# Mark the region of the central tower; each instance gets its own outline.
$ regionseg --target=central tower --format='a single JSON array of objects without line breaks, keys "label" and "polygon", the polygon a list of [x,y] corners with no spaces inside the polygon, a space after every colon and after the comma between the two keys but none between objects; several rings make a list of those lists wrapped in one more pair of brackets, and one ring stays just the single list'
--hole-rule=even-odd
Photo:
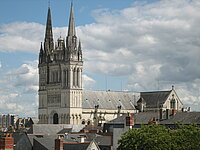
[{"label": "central tower", "polygon": [[82,117],[82,70],[83,66],[82,55],[81,43],[77,38],[75,29],[74,14],[73,7],[71,4],[68,32],[65,41],[63,37],[58,38],[57,43],[54,44],[53,37],[51,17],[50,7],[48,11],[44,44],[41,43],[41,47],[39,55],[39,66],[38,64],[39,72],[39,123],[44,124],[80,124]]}]

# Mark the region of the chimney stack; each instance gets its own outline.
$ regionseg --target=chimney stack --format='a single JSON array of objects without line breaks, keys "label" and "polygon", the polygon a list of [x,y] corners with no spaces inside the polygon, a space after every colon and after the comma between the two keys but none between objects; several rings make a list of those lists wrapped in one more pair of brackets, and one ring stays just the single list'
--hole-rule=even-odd
[{"label": "chimney stack", "polygon": [[85,142],[85,135],[80,135],[80,137],[78,137],[80,141],[78,142],[83,143]]},{"label": "chimney stack", "polygon": [[128,126],[131,130],[132,126],[134,126],[134,119],[129,112],[127,117],[126,115],[126,124],[125,124],[127,128]]},{"label": "chimney stack", "polygon": [[172,109],[172,115],[174,116],[176,113],[177,112],[176,109]]},{"label": "chimney stack", "polygon": [[59,135],[57,139],[55,139],[55,150],[63,150],[63,141]]},{"label": "chimney stack", "polygon": [[5,133],[3,137],[0,138],[0,150],[2,149],[3,150],[13,150],[14,148],[14,138],[13,138],[11,133]]}]

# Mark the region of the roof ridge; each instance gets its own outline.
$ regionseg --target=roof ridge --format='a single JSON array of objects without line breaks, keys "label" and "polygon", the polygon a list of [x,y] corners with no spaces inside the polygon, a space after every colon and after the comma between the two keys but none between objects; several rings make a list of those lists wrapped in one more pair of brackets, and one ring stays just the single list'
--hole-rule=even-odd
[{"label": "roof ridge", "polygon": [[143,92],[139,92],[142,93],[153,93],[166,92],[171,92],[173,90],[164,90],[162,91],[155,91]]}]

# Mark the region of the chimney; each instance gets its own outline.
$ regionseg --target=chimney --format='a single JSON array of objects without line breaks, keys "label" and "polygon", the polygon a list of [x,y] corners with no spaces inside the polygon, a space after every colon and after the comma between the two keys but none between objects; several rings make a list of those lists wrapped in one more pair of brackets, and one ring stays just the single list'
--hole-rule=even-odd
[{"label": "chimney", "polygon": [[159,117],[161,118],[158,119],[162,120],[163,118],[163,111],[164,110],[160,109],[160,113]]},{"label": "chimney", "polygon": [[174,116],[176,114],[177,110],[176,109],[172,109],[172,115]]},{"label": "chimney", "polygon": [[169,119],[169,109],[166,109],[166,119]]},{"label": "chimney", "polygon": [[5,150],[13,150],[14,148],[14,138],[13,138],[11,133],[7,133],[5,134],[4,135],[4,136],[0,138],[0,149]]},{"label": "chimney", "polygon": [[134,126],[134,119],[130,114],[129,112],[127,117],[126,115],[126,124],[125,124],[127,128],[128,126],[131,130],[132,126]]},{"label": "chimney", "polygon": [[86,142],[85,141],[85,135],[79,135],[81,136],[77,138],[79,138],[79,142],[82,143]]},{"label": "chimney", "polygon": [[55,139],[55,150],[63,150],[63,141],[59,135],[57,139]]}]

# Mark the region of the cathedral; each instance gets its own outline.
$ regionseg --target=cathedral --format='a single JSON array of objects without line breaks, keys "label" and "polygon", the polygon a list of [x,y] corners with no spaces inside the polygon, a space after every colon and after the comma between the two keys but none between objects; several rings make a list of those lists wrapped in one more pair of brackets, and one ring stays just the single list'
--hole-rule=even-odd
[{"label": "cathedral", "polygon": [[76,36],[74,14],[73,8],[71,4],[68,31],[65,38],[59,37],[55,43],[54,42],[52,29],[51,12],[49,7],[48,10],[44,43],[41,43],[41,46],[39,54],[39,62],[38,66],[39,70],[39,107],[38,111],[40,124],[87,124],[100,125],[123,114],[130,113],[136,113],[140,111],[157,111],[161,109],[165,111],[168,109],[175,109],[178,111],[183,109],[183,105],[176,93],[174,89],[168,91],[146,92],[139,93],[135,92],[127,92],[121,91],[117,92],[111,91],[89,91],[83,90],[82,83],[83,61],[81,42]]}]

